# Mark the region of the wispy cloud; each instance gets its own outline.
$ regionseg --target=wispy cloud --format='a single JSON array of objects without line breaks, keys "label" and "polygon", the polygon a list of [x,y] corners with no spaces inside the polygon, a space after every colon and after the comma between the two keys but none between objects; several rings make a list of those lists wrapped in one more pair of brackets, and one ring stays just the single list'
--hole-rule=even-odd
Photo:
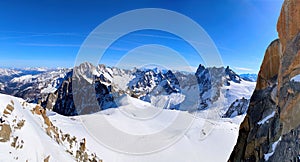
[{"label": "wispy cloud", "polygon": [[43,43],[18,43],[18,45],[25,46],[32,46],[47,47],[80,47],[80,44],[59,44]]},{"label": "wispy cloud", "polygon": [[[79,48],[84,46],[81,45],[83,44],[66,44],[50,43],[19,43],[17,44],[23,46],[40,47],[75,47]],[[111,46],[107,48],[108,47],[100,45],[96,44],[93,44],[95,45],[89,44],[91,45],[86,45],[83,47],[89,48],[105,49],[110,50],[117,51],[121,51],[125,52],[130,50],[129,48],[125,48],[121,47]]]},{"label": "wispy cloud", "polygon": [[[30,32],[12,31],[0,31],[0,40],[15,39],[26,38],[37,37],[41,37],[58,36],[65,36],[82,37],[86,37],[87,35],[87,33],[78,33],[60,32],[53,33],[49,32],[50,33],[42,32]],[[3,34],[6,36],[1,36]]]},{"label": "wispy cloud", "polygon": [[242,67],[234,67],[234,69],[242,71],[253,71],[253,69]]}]

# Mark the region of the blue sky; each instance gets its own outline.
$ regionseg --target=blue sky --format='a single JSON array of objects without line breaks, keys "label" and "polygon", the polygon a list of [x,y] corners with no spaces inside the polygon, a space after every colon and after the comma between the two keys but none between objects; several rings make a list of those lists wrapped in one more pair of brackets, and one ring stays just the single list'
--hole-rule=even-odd
[{"label": "blue sky", "polygon": [[[188,16],[202,26],[215,43],[221,55],[224,65],[228,65],[233,69],[239,73],[257,73],[259,69],[265,51],[270,42],[278,37],[276,30],[276,25],[282,4],[282,0],[189,0],[185,1],[177,0],[134,0],[86,1],[82,0],[66,1],[51,0],[37,1],[5,0],[0,2],[0,67],[73,67],[80,46],[91,31],[100,24],[111,17],[129,10],[143,8],[160,8],[172,10]],[[184,41],[179,39],[174,35],[165,32],[152,30],[147,30],[131,33],[117,40],[106,53],[100,62],[111,66],[115,65],[124,54],[132,49],[143,45],[152,44],[159,44],[171,47],[176,50],[194,67],[203,62],[197,55],[195,51]],[[171,62],[171,58],[165,62]]]}]

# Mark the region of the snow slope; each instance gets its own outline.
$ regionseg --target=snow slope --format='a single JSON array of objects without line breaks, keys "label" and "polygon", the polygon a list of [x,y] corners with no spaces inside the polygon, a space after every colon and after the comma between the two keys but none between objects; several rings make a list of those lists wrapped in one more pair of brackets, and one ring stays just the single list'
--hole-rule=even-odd
[{"label": "snow slope", "polygon": [[[76,161],[75,153],[81,149],[80,139],[85,139],[85,151],[90,158],[97,156],[105,162],[145,162],[152,161],[161,162],[170,161],[174,162],[219,161],[227,161],[237,139],[239,123],[234,120],[241,121],[240,117],[215,121],[213,120],[207,120],[183,111],[173,110],[158,109],[154,107],[149,103],[124,95],[117,101],[120,107],[116,109],[109,109],[95,114],[80,116],[66,117],[50,111],[45,114],[45,118],[34,109],[38,106],[34,104],[28,104],[21,99],[0,94],[0,114],[6,122],[0,124],[9,124],[12,129],[9,141],[5,142],[0,142],[0,153],[1,161],[11,161],[15,159],[19,161],[42,161],[50,155],[49,161]],[[95,133],[102,134],[102,137],[115,137],[110,130],[110,125],[124,133],[145,138],[138,138],[134,141],[121,140],[118,145],[123,146],[127,149],[136,150],[148,135],[165,131],[162,136],[148,143],[160,143],[165,144],[165,141],[172,141],[171,145],[160,150],[145,154],[141,151],[138,155],[125,153],[121,151],[116,151],[116,148],[108,148],[110,144],[105,141],[100,142]],[[177,123],[175,127],[170,127],[178,116],[182,116],[185,121],[193,121],[188,128]],[[58,130],[59,138],[55,137],[54,131],[47,135],[47,118],[49,118],[54,128]],[[76,137],[76,141],[71,149],[67,140],[63,141],[63,137],[67,134]],[[10,115],[3,114],[7,104],[13,105],[14,109]],[[24,126],[19,129],[15,129],[16,123],[22,120],[25,120]],[[22,148],[11,146],[15,137],[18,137],[17,141],[17,145],[23,145]],[[151,147],[145,145],[141,150]],[[92,126],[93,130],[86,130]],[[104,119],[109,125],[104,124]],[[183,132],[182,136],[177,132]],[[174,137],[179,138],[173,141]],[[213,128],[210,133],[210,128]]]},{"label": "snow slope", "polygon": [[[48,126],[47,126],[45,118],[40,115],[35,114],[33,110],[37,107],[37,105],[28,103],[21,99],[14,97],[0,94],[0,116],[3,121],[0,122],[0,157],[0,161],[11,161],[15,160],[20,161],[42,161],[47,158],[51,161],[74,161],[77,159],[69,153],[67,151],[71,152],[79,148],[79,143],[75,144],[66,143],[66,141],[63,141],[56,138],[53,135],[55,131],[50,129],[48,133],[47,130]],[[6,141],[1,141],[5,139],[5,135],[3,135],[4,129],[7,124],[9,127],[7,132],[10,138]],[[57,131],[61,137],[64,135],[60,129],[51,124],[51,128],[57,129]],[[73,150],[68,147],[71,145],[73,146]],[[54,114],[52,113],[47,113],[47,115]]]},{"label": "snow slope", "polygon": [[[57,114],[50,117],[59,128],[76,136],[87,139],[87,147],[92,148],[97,155],[100,155],[103,161],[116,162],[141,162],[152,161],[163,162],[167,161],[180,162],[213,161],[227,161],[237,139],[239,125],[228,119],[220,121],[206,120],[182,111],[172,110],[162,110],[154,117],[150,115],[157,113],[157,109],[148,103],[125,95],[119,103],[120,107],[117,109],[109,109],[96,114],[81,116],[77,116],[72,119],[58,115]],[[179,115],[183,115],[188,120],[193,121],[188,130],[183,135],[179,140],[162,150],[151,153],[144,154],[138,150],[140,144],[149,137],[147,135],[159,132],[165,129],[174,122],[174,119]],[[104,120],[121,132],[140,137],[132,141],[127,142],[126,138],[119,141],[115,141],[116,147],[120,146],[124,146],[125,150],[121,150],[117,148],[108,148],[115,145],[105,141],[99,142],[99,138],[94,138],[96,134],[100,134],[103,139],[110,137],[111,139],[118,140],[117,136],[109,128],[107,124],[103,124]],[[178,131],[184,131],[185,127],[180,127],[168,128],[166,133],[160,138],[155,138],[155,140],[149,142],[158,143],[166,143],[167,140],[171,141]],[[211,127],[214,129],[210,132],[206,132],[207,127]],[[91,134],[88,134],[86,128],[89,128]],[[124,153],[127,148],[130,154]],[[81,123],[90,124],[90,126],[84,125]],[[145,116],[151,116],[145,120]],[[145,148],[139,148],[142,150],[148,150]],[[150,147],[148,144],[144,147]],[[139,155],[134,155],[135,152]],[[237,119],[240,121],[243,119]]]},{"label": "snow slope", "polygon": [[[1,105],[0,109],[1,111],[0,113],[3,117],[3,112],[7,103],[12,105],[11,101],[13,101],[15,109],[7,118],[3,118],[7,124],[13,125],[19,122],[17,121],[25,120],[24,126],[20,129],[14,130],[10,137],[14,138],[18,137],[18,144],[23,148],[15,148],[11,146],[13,139],[8,142],[0,142],[0,153],[1,161],[10,161],[15,160],[24,161],[28,160],[29,161],[43,161],[46,157],[50,155],[52,160],[55,161],[63,160],[65,159],[71,161],[72,157],[67,154],[63,154],[60,152],[65,152],[62,148],[49,137],[46,134],[42,129],[43,124],[38,117],[34,117],[29,109],[35,106],[31,104],[26,103],[25,110],[22,105],[24,102],[24,100],[13,97],[4,95],[0,95],[0,101]],[[17,120],[16,122],[12,121]]]}]

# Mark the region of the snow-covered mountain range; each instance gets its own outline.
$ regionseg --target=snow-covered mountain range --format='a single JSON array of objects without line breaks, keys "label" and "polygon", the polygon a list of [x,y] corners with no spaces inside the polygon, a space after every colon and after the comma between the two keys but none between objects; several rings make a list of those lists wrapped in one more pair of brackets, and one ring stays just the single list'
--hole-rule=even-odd
[{"label": "snow-covered mountain range", "polygon": [[[22,98],[29,102],[38,103],[49,109],[64,115],[73,115],[96,112],[103,109],[112,108],[117,106],[114,100],[123,94],[131,96],[150,103],[158,108],[185,110],[191,112],[199,110],[204,110],[217,107],[221,117],[235,100],[244,98],[248,100],[254,89],[255,83],[243,79],[228,67],[224,68],[220,68],[212,67],[206,68],[202,65],[199,66],[195,74],[179,72],[173,72],[170,70],[160,70],[156,68],[150,69],[139,69],[127,70],[116,68],[112,68],[101,65],[95,66],[89,63],[84,63],[73,69],[60,69],[39,71],[32,74],[7,69],[6,76],[12,79],[3,83],[0,92]],[[95,97],[99,105],[89,105],[89,110],[86,109],[87,105],[93,102],[90,99],[82,98],[76,100],[78,106],[75,109],[74,96],[88,96],[89,93],[96,93]],[[80,81],[80,89],[76,90],[75,84]],[[79,105],[85,105],[85,108],[80,108]],[[73,94],[75,90],[76,95]]]},{"label": "snow-covered mountain range", "polygon": [[[246,81],[228,67],[205,67],[201,64],[194,74],[155,68],[127,70],[103,65],[95,66],[89,63],[84,63],[72,69],[52,69],[29,72],[25,70],[4,69],[0,90],[0,107],[0,157],[5,157],[5,161],[17,160],[24,161],[40,161],[44,160],[55,161],[95,161],[124,162],[163,161],[213,161],[227,161],[237,137],[239,125],[243,119],[249,103],[249,99],[255,86],[255,82]],[[94,137],[90,130],[94,130],[96,134],[102,134],[112,140],[116,134],[109,131],[108,126],[100,119],[105,118],[109,125],[128,134],[141,135],[138,139],[131,142],[117,142],[122,148],[133,147],[147,139],[148,135],[162,130],[167,126],[173,123],[176,116],[182,116],[189,121],[193,121],[186,132],[172,145],[158,152],[143,155],[125,154],[105,146]],[[171,127],[156,141],[149,142],[163,144],[168,141],[172,141],[178,136],[176,132],[184,131],[181,122],[177,126]],[[152,118],[143,120],[154,112],[160,112]],[[85,123],[92,123],[93,128],[88,129]],[[223,145],[215,145],[217,140]]]}]

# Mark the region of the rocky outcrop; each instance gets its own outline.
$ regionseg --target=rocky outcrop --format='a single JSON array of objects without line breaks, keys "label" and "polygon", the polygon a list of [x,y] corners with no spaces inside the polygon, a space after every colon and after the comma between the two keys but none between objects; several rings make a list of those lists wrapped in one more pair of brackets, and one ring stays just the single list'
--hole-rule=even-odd
[{"label": "rocky outcrop", "polygon": [[249,100],[244,98],[240,99],[238,99],[231,104],[227,111],[222,117],[225,118],[232,118],[236,116],[245,114],[248,108],[249,102]]},{"label": "rocky outcrop", "polygon": [[285,49],[286,49],[283,54],[281,64],[281,68],[279,72],[279,77],[278,86],[280,87],[278,90],[279,95],[278,96],[278,105],[281,109],[280,117],[283,124],[283,133],[286,133],[296,127],[300,124],[300,111],[299,107],[300,101],[300,90],[299,86],[300,86],[299,82],[295,82],[291,81],[291,78],[300,73],[300,32],[288,45]]},{"label": "rocky outcrop", "polygon": [[271,84],[270,82],[275,79],[276,80],[278,73],[280,62],[281,49],[281,45],[279,39],[276,39],[270,44],[265,53],[264,59],[259,72],[257,80],[256,90],[261,90],[267,88]]},{"label": "rocky outcrop", "polygon": [[287,45],[290,41],[294,39],[297,34],[299,33],[300,29],[300,1],[298,0],[285,0],[281,10],[280,16],[278,20],[277,27],[278,34],[281,41],[281,43],[283,47],[283,51],[285,51],[285,48],[289,45]]},{"label": "rocky outcrop", "polygon": [[12,131],[11,130],[10,125],[6,124],[0,124],[0,142],[6,142],[10,140],[10,136]]},{"label": "rocky outcrop", "polygon": [[[290,159],[294,159],[300,154],[298,151],[297,155],[293,154],[285,153],[285,149],[295,151],[300,150],[299,144],[297,144],[300,139],[300,137],[295,135],[299,132],[300,120],[300,93],[299,82],[291,81],[291,77],[292,78],[300,73],[300,0],[286,0],[283,5],[280,16],[278,21],[277,28],[280,39],[282,43],[282,55],[280,65],[278,81],[278,99],[278,103],[277,103],[280,108],[280,120],[282,124],[282,142],[279,143],[279,149],[275,151],[274,156],[281,155]],[[291,144],[292,141],[295,144]]]},{"label": "rocky outcrop", "polygon": [[[248,109],[247,114],[243,122],[240,127],[239,135],[237,143],[230,157],[230,161],[234,162],[239,161],[264,161],[264,154],[268,153],[273,141],[274,143],[279,137],[281,126],[280,128],[279,115],[279,110],[276,103],[277,85],[277,81],[279,66],[279,60],[281,53],[279,40],[277,39],[271,43],[267,49],[260,71],[258,75],[257,84],[254,92],[250,100],[250,104]],[[274,117],[268,119],[272,113],[274,113]]]},{"label": "rocky outcrop", "polygon": [[279,36],[279,40],[272,41],[266,52],[258,77],[256,88],[251,98],[246,117],[240,127],[239,135],[237,143],[230,157],[229,161],[299,161],[300,149],[300,98],[300,82],[290,80],[295,76],[300,74],[300,0],[285,0],[283,4],[280,16],[277,25],[277,29]]},{"label": "rocky outcrop", "polygon": [[230,161],[234,162],[239,161],[250,161],[248,162],[257,161],[264,161],[264,154],[268,153],[270,148],[272,148],[272,143],[279,139],[281,126],[280,127],[278,107],[277,107],[275,102],[270,95],[272,92],[276,92],[276,85],[273,85],[273,87],[269,87],[263,90],[255,90],[250,100],[250,104],[248,109],[247,114],[243,122],[240,127],[239,135],[237,143],[230,157]]},{"label": "rocky outcrop", "polygon": [[297,116],[299,114],[298,110],[299,104],[299,89],[297,89],[296,83],[292,83],[290,80],[294,75],[300,74],[300,0],[288,0],[284,2],[278,22],[277,27],[278,32],[283,48],[283,53],[281,61],[281,67],[279,71],[279,78],[278,85],[281,87],[278,92],[280,93],[278,100],[279,100],[278,105],[281,107],[282,111],[280,116],[283,122],[284,126],[284,133],[286,133],[298,125],[300,121]]}]

